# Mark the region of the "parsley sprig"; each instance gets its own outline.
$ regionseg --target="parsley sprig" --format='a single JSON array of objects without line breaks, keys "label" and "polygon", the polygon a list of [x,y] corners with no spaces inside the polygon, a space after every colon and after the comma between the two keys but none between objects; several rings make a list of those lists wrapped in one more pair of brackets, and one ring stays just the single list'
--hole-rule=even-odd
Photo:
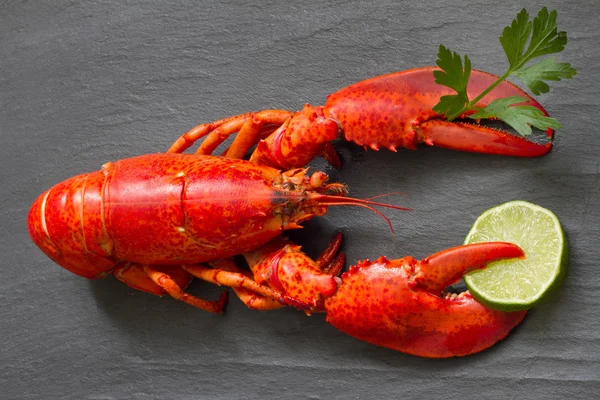
[{"label": "parsley sprig", "polygon": [[471,71],[471,62],[468,56],[464,55],[464,66],[460,55],[440,45],[437,64],[440,69],[433,72],[436,83],[446,86],[454,90],[456,94],[443,96],[433,109],[436,113],[444,115],[450,121],[469,111],[476,111],[468,117],[475,119],[496,118],[507,123],[522,135],[531,135],[531,125],[542,130],[549,128],[558,129],[563,127],[557,120],[543,115],[542,111],[535,107],[519,104],[527,101],[525,97],[515,96],[495,100],[483,109],[475,106],[482,98],[510,76],[516,76],[536,95],[549,92],[549,85],[544,81],[556,81],[574,77],[578,73],[569,63],[557,63],[555,58],[547,58],[530,66],[526,66],[532,59],[562,51],[567,42],[566,32],[557,30],[557,14],[556,10],[549,12],[545,6],[531,22],[526,9],[521,10],[509,26],[505,27],[499,39],[509,61],[509,69],[486,89],[470,101],[467,94],[467,85]]}]

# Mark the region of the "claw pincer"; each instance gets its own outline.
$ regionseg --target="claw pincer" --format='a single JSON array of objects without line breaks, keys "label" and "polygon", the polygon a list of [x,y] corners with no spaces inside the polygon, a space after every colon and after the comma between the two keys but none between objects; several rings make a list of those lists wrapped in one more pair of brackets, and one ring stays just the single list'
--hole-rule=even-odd
[{"label": "claw pincer", "polygon": [[363,261],[342,275],[342,283],[334,296],[325,299],[325,310],[327,314],[327,321],[342,331],[358,339],[377,345],[419,356],[437,358],[468,355],[486,349],[505,337],[523,318],[526,312],[503,312],[490,309],[478,302],[467,292],[456,295],[442,295],[442,291],[449,285],[458,282],[466,272],[485,267],[487,263],[505,258],[522,257],[525,253],[516,245],[498,242],[467,245],[445,250],[418,261],[411,257],[392,260],[382,257],[373,262]]}]

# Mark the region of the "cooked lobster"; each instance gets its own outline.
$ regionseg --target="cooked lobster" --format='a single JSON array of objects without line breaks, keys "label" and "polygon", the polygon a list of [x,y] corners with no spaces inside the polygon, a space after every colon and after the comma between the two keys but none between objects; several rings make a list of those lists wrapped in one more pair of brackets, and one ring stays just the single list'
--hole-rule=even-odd
[{"label": "cooked lobster", "polygon": [[[357,205],[367,207],[384,204],[345,197],[345,186],[327,183],[325,174],[318,172],[308,177],[301,168],[283,172],[276,169],[246,161],[207,156],[176,154],[153,154],[105,164],[100,171],[76,176],[49,189],[33,203],[28,220],[30,234],[35,243],[55,262],[74,273],[91,279],[112,274],[133,288],[159,295],[166,294],[207,311],[222,313],[226,298],[225,292],[218,301],[208,301],[183,291],[193,276],[217,284],[233,287],[248,307],[265,310],[290,305],[307,312],[325,311],[328,321],[346,333],[366,341],[408,353],[430,357],[445,357],[468,354],[487,348],[505,336],[523,317],[525,312],[507,313],[489,310],[468,295],[439,297],[442,290],[462,277],[463,273],[499,259],[524,256],[519,247],[505,243],[488,243],[451,249],[418,261],[409,257],[391,261],[381,258],[374,263],[362,262],[338,278],[344,259],[339,251],[341,236],[337,236],[316,262],[310,259],[296,246],[279,237],[283,230],[297,228],[301,221],[325,213],[329,205]],[[244,253],[252,272],[243,272],[228,257]],[[206,266],[203,262],[212,262],[213,268]]]},{"label": "cooked lobster", "polygon": [[[345,185],[334,183],[328,184],[326,175],[320,171],[308,176],[305,169],[294,169],[282,172],[274,168],[245,161],[217,157],[180,154],[152,154],[105,164],[100,171],[77,176],[58,184],[39,196],[31,208],[28,219],[29,232],[34,242],[55,262],[74,273],[92,279],[112,274],[134,288],[159,295],[167,293],[176,298],[209,311],[222,312],[225,296],[218,302],[208,302],[183,292],[192,276],[200,274],[198,266],[187,271],[181,266],[218,260],[257,249],[287,230],[300,227],[300,222],[326,213],[328,205],[355,205],[369,208],[373,205],[401,208],[376,202],[345,197]],[[303,307],[295,298],[286,298],[264,286],[260,286],[239,272],[224,272],[213,281],[231,286],[244,287],[262,295],[288,304]]]}]

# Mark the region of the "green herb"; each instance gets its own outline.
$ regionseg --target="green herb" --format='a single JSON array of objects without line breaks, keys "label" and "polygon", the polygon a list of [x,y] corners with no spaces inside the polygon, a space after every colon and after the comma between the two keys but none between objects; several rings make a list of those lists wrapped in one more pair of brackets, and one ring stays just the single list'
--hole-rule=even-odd
[{"label": "green herb", "polygon": [[563,126],[554,119],[546,116],[536,107],[516,104],[527,101],[522,97],[511,97],[495,100],[483,109],[474,105],[502,82],[512,75],[517,77],[536,95],[550,91],[546,81],[557,81],[575,76],[578,72],[567,63],[557,63],[554,58],[548,58],[528,67],[525,66],[530,61],[541,56],[562,52],[567,42],[566,32],[558,32],[556,23],[557,11],[548,12],[545,6],[531,22],[526,9],[521,10],[510,26],[505,27],[499,39],[509,61],[509,68],[503,75],[474,99],[469,100],[466,90],[471,71],[471,63],[469,57],[464,55],[464,68],[461,56],[443,46],[439,47],[437,64],[441,69],[433,72],[436,83],[449,87],[457,92],[456,94],[443,96],[433,110],[451,121],[468,111],[477,111],[468,117],[475,119],[488,118],[497,118],[507,123],[522,135],[531,135],[531,126],[544,130],[548,128],[559,129]]},{"label": "green herb", "polygon": [[505,122],[514,128],[515,130],[523,135],[530,135],[532,131],[531,125],[541,130],[545,130],[549,128],[556,129],[561,129],[562,125],[555,119],[545,116],[541,110],[536,107],[527,105],[513,106],[514,104],[526,102],[526,98],[518,96],[513,96],[505,98],[497,99],[484,108],[469,116],[474,119],[483,119],[495,117]]}]

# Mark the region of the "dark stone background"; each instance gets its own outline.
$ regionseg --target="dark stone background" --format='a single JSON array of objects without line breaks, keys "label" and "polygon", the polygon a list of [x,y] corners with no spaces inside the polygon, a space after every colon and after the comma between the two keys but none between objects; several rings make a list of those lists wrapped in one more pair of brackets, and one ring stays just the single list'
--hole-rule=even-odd
[{"label": "dark stone background", "polygon": [[[330,2],[60,1],[53,2],[9,1],[0,5],[0,183],[1,276],[0,283],[0,398],[140,399],[153,398],[449,398],[593,398],[600,388],[600,342],[598,240],[600,217],[598,107],[599,82],[598,9],[594,1],[526,1],[519,4],[480,0],[431,2]],[[409,195],[390,200],[415,209],[411,212],[387,212],[398,232],[394,239],[382,219],[362,209],[337,209],[293,235],[315,256],[337,228],[346,234],[345,250],[350,261],[382,255],[419,257],[461,243],[476,217],[485,209],[512,199],[524,199],[552,209],[562,221],[570,242],[571,264],[561,292],[535,309],[507,340],[482,353],[461,359],[429,360],[408,356],[354,340],[325,323],[323,315],[308,317],[292,309],[263,313],[250,311],[233,297],[225,316],[213,316],[168,298],[163,299],[134,291],[113,278],[92,282],[78,277],[52,263],[29,241],[25,217],[34,198],[48,187],[75,174],[98,169],[104,162],[167,149],[175,138],[196,124],[243,112],[268,108],[300,109],[304,103],[322,104],[327,94],[356,81],[384,73],[434,64],[439,43],[471,56],[475,68],[501,74],[507,65],[497,37],[523,5],[535,14],[544,4],[559,10],[559,28],[569,33],[569,45],[559,59],[573,63],[580,73],[574,80],[552,83],[552,92],[539,98],[550,113],[564,124],[549,155],[538,159],[515,159],[433,149],[367,152],[348,144],[339,145],[345,165],[338,173],[317,160],[311,164],[350,184],[353,196],[364,197],[399,189]],[[216,296],[218,291],[196,281],[190,291]]]}]

